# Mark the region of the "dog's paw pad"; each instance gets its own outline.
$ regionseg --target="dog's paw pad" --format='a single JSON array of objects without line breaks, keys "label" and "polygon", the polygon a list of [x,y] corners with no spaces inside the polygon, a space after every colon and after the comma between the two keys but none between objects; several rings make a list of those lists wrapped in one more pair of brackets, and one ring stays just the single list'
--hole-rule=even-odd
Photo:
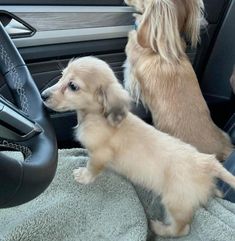
[{"label": "dog's paw pad", "polygon": [[73,170],[73,174],[74,178],[78,183],[83,184],[88,184],[94,181],[95,180],[94,176],[90,173],[86,167],[80,167],[82,168],[75,169]]}]

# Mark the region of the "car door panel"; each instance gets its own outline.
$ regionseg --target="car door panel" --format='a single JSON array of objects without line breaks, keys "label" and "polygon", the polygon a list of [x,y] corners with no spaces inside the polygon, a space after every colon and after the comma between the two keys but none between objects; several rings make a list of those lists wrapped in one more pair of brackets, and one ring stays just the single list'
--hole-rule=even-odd
[{"label": "car door panel", "polygon": [[36,7],[32,6],[3,6],[3,9],[15,15],[19,18],[28,23],[37,31],[31,38],[19,38],[15,40],[16,46],[20,48],[35,46],[42,46],[52,44],[69,43],[95,40],[102,39],[112,39],[125,37],[127,36],[127,32],[131,30],[133,23],[133,18],[131,14],[133,10],[129,7],[115,7],[107,6],[103,7],[97,6],[41,6]]}]

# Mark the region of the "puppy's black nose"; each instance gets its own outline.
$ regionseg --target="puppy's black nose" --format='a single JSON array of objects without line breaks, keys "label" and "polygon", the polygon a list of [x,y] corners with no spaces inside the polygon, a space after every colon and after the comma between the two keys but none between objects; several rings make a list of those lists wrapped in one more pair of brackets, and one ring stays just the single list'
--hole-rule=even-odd
[{"label": "puppy's black nose", "polygon": [[43,91],[41,95],[41,97],[44,102],[48,100],[50,96],[50,93],[46,91]]}]

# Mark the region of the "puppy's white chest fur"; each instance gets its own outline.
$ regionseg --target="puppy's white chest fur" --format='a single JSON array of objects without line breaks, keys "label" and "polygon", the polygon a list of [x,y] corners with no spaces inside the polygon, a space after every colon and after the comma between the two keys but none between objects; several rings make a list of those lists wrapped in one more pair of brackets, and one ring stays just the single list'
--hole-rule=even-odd
[{"label": "puppy's white chest fur", "polygon": [[75,131],[75,139],[82,143],[89,151],[96,150],[94,149],[100,148],[105,145],[106,145],[107,140],[110,139],[111,133],[110,131],[111,127],[108,127],[108,125],[105,118],[99,115],[89,115],[87,116],[86,116],[84,122],[83,120]]}]

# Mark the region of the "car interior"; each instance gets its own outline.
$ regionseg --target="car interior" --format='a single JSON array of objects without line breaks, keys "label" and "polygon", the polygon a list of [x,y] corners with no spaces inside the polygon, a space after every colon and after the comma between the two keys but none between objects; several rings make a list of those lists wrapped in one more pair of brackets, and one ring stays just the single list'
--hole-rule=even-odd
[{"label": "car interior", "polygon": [[[96,56],[108,62],[121,82],[123,79],[122,66],[125,59],[125,47],[127,40],[127,32],[133,28],[132,8],[125,6],[122,0],[103,1],[40,1],[40,5],[35,1],[21,1],[1,1],[1,20],[12,37],[15,44],[27,65],[40,92],[57,82],[63,69],[71,58],[89,55]],[[202,30],[201,43],[197,49],[188,49],[188,55],[193,65],[199,79],[202,92],[209,106],[213,120],[220,128],[230,130],[231,121],[229,121],[234,111],[233,96],[229,81],[233,68],[234,61],[233,30],[233,17],[230,0],[204,0],[208,24],[207,28]],[[74,146],[71,130],[76,123],[76,119],[73,113],[50,113],[55,128],[59,147],[64,148]],[[1,77],[0,84],[0,94],[8,100],[13,101],[5,83]],[[135,113],[151,124],[151,115],[139,106],[139,109],[133,108]],[[63,124],[64,129],[60,128]]]},{"label": "car interior", "polygon": [[[122,66],[125,59],[125,47],[127,40],[127,32],[133,28],[132,8],[123,5],[123,0],[101,1],[40,1],[40,5],[35,1],[1,1],[1,20],[12,37],[15,44],[27,65],[40,92],[56,82],[59,78],[62,70],[71,58],[89,55],[97,56],[110,64],[121,83],[123,79]],[[201,43],[197,49],[188,49],[188,55],[193,65],[199,79],[202,92],[209,106],[213,120],[220,127],[231,131],[230,126],[234,123],[228,122],[234,111],[233,96],[229,81],[232,72],[234,61],[233,30],[233,12],[230,6],[233,1],[225,0],[204,0],[208,24],[207,28],[202,30]],[[76,119],[73,113],[50,113],[56,132],[59,148],[78,146],[72,140],[71,126],[76,125]],[[11,101],[11,95],[2,77],[0,83],[0,94]],[[140,106],[135,112],[145,120],[151,124],[151,116]],[[65,126],[62,130],[59,125]]]},{"label": "car interior", "polygon": [[[55,84],[61,76],[61,72],[66,66],[70,59],[85,56],[95,56],[104,60],[111,66],[119,81],[123,83],[123,64],[126,58],[125,51],[128,33],[134,26],[133,9],[125,5],[123,0],[0,0],[0,21],[3,27],[0,35],[4,35],[3,31],[7,32],[23,59],[17,57],[16,50],[12,44],[6,47],[10,57],[16,59],[17,66],[26,66],[27,68],[21,76],[25,76],[30,73],[35,84],[30,87],[27,93],[30,102],[35,102],[29,111],[40,124],[44,130],[48,129],[44,145],[49,153],[48,159],[54,160],[54,164],[50,166],[47,181],[40,177],[38,182],[44,182],[34,193],[24,198],[15,199],[12,203],[6,204],[6,197],[0,197],[0,207],[14,206],[37,196],[48,186],[54,175],[56,167],[56,154],[57,148],[62,149],[77,148],[82,146],[74,141],[73,128],[77,123],[75,112],[58,113],[50,111],[48,115],[39,103],[40,95],[45,89]],[[230,135],[233,144],[235,144],[235,97],[230,84],[230,78],[232,74],[235,62],[235,0],[204,0],[207,25],[201,31],[201,40],[196,49],[187,47],[187,53],[196,73],[204,97],[209,107],[213,121]],[[3,103],[10,108],[14,108],[10,103],[22,108],[19,104],[21,100],[18,93],[14,93],[9,81],[13,76],[7,76],[8,70],[2,65],[0,77],[0,116]],[[147,123],[152,124],[150,113],[140,104],[132,106],[132,111]],[[20,129],[25,134],[22,126],[17,127],[17,122],[11,122],[1,117],[0,126],[8,127],[19,134]],[[26,118],[23,113],[19,111],[19,118],[25,117],[25,129],[35,130],[35,124]],[[1,141],[0,150],[23,150],[13,145],[6,145]],[[7,191],[10,185],[2,185],[3,175],[0,179],[0,196]],[[5,138],[3,129],[0,128],[0,141]],[[36,182],[31,189],[26,188],[28,193],[37,186]],[[32,145],[40,140],[35,139],[28,145]],[[8,41],[6,37],[1,37],[1,41]],[[0,174],[5,168],[4,164],[0,169]],[[38,146],[38,155],[43,152]],[[45,159],[44,167],[49,165]],[[52,144],[56,147],[52,150],[50,150]],[[56,140],[52,135],[55,130]],[[27,157],[27,149],[23,154]],[[20,140],[23,144],[25,140]],[[15,143],[20,142],[16,139]]]}]

